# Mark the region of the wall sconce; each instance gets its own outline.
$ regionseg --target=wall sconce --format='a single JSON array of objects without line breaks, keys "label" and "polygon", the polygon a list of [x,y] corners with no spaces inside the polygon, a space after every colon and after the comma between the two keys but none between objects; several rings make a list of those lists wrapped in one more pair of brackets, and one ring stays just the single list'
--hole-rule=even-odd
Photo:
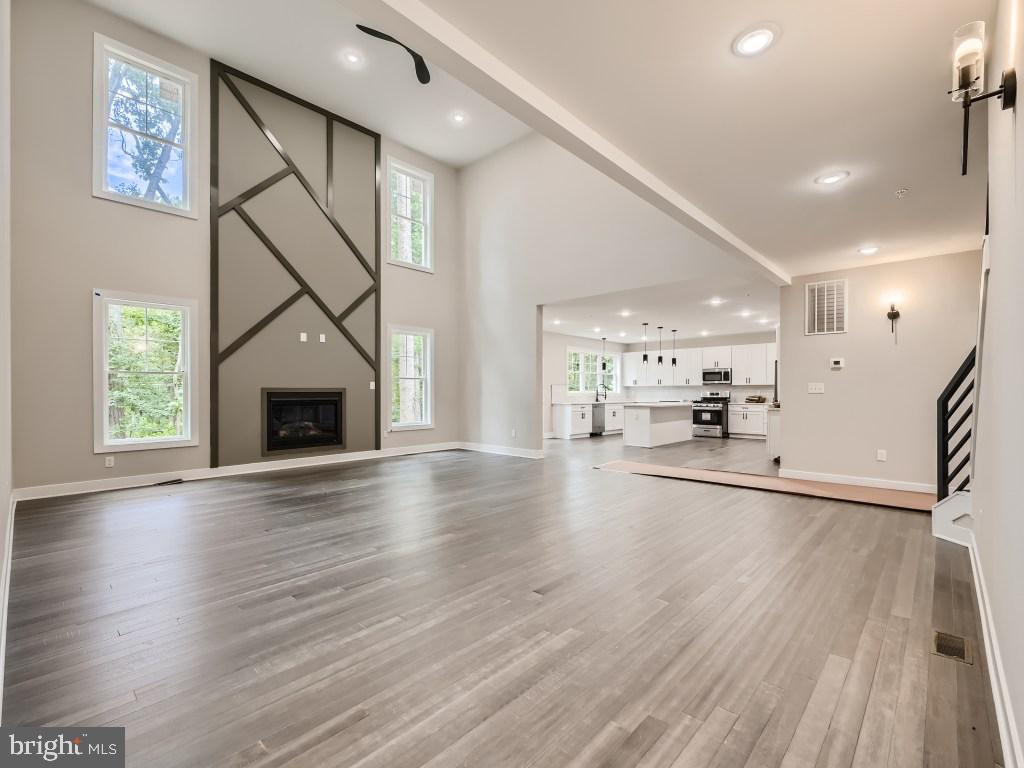
[{"label": "wall sconce", "polygon": [[896,303],[892,303],[889,310],[885,316],[890,320],[891,324],[892,333],[895,334],[895,328],[896,322],[900,317],[900,313],[895,304]]},{"label": "wall sconce", "polygon": [[1002,99],[1002,110],[1015,109],[1016,85],[1016,77],[1014,68],[1004,69],[1001,78],[1000,87],[987,93],[983,93],[984,83],[984,48],[985,26],[984,21],[975,21],[961,27],[954,33],[953,48],[952,89],[946,93],[951,94],[953,102],[962,102],[963,115],[962,176],[967,175],[970,108],[974,102],[986,100],[993,97]]}]

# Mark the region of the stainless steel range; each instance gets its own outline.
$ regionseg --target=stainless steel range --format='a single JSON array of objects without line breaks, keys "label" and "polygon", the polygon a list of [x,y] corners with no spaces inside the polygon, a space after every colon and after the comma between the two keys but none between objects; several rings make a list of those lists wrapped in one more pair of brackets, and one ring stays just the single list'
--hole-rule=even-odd
[{"label": "stainless steel range", "polygon": [[713,391],[705,391],[702,397],[692,403],[693,437],[715,437],[719,438],[728,437],[728,404],[730,400],[729,392]]}]

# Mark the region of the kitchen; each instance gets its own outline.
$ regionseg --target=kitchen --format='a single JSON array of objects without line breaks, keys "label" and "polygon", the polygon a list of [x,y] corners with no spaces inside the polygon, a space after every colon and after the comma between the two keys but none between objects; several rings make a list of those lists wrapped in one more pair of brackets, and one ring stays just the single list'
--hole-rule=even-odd
[{"label": "kitchen", "polygon": [[[782,410],[774,404],[779,363],[776,329],[777,300],[769,290],[756,296],[742,289],[705,298],[685,296],[701,289],[687,283],[664,295],[655,290],[630,292],[544,307],[544,383],[545,437],[563,440],[598,438],[616,441],[624,448],[655,449],[699,440],[735,445],[734,440],[757,441],[764,453],[776,458]],[[627,302],[645,308],[643,315],[652,319],[637,322],[639,313],[621,306]]]}]

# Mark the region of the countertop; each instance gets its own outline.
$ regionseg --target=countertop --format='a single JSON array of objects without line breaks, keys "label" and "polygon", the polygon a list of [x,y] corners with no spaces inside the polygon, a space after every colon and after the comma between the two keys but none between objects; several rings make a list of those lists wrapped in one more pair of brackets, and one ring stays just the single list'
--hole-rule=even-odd
[{"label": "countertop", "polygon": [[692,401],[681,401],[679,402],[654,402],[650,403],[632,402],[623,403],[623,406],[629,408],[680,408],[684,407],[688,408],[692,407]]}]

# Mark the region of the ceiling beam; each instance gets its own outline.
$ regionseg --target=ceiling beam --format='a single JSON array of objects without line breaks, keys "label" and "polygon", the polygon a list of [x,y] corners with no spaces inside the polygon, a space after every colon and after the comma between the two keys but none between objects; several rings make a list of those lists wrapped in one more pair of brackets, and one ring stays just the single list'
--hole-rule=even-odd
[{"label": "ceiling beam", "polygon": [[751,264],[752,272],[779,285],[790,284],[790,276],[778,265],[737,236],[658,177],[655,173],[632,158],[556,101],[419,0],[345,0],[345,5],[363,16],[374,26],[384,29],[517,118],[633,192],[723,251],[725,255]]}]

